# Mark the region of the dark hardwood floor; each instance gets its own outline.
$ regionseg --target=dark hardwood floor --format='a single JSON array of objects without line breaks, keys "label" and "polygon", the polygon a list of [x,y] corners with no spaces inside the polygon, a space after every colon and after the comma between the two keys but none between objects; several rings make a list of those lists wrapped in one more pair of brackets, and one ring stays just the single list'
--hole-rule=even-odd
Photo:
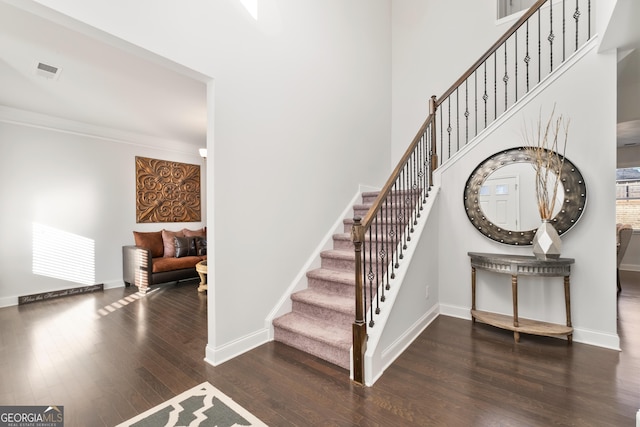
[{"label": "dark hardwood floor", "polygon": [[640,407],[640,273],[622,272],[623,289],[619,299],[619,329],[622,342],[622,353],[577,343],[569,347],[564,340],[523,335],[519,344],[515,344],[510,332],[441,315],[370,389],[351,384],[347,371],[278,343],[271,342],[214,368],[203,361],[206,342],[206,296],[196,292],[196,283],[164,286],[139,299],[130,287],[25,305],[0,309],[0,405],[64,405],[66,426],[113,426],[207,380],[270,426],[614,426],[635,426],[635,413]]}]

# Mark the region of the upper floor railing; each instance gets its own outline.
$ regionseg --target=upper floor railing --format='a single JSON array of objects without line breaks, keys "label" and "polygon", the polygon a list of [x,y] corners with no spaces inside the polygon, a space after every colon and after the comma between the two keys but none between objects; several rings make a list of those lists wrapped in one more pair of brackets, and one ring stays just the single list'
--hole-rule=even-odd
[{"label": "upper floor railing", "polygon": [[364,218],[354,218],[352,237],[356,254],[356,313],[353,328],[353,377],[355,382],[362,384],[364,380],[364,357],[367,339],[367,327],[374,327],[376,318],[382,309],[381,304],[401,263],[428,196],[434,170],[449,159],[557,68],[591,38],[592,9],[590,0],[539,0],[516,21],[440,98],[432,97],[430,101],[430,113]]}]

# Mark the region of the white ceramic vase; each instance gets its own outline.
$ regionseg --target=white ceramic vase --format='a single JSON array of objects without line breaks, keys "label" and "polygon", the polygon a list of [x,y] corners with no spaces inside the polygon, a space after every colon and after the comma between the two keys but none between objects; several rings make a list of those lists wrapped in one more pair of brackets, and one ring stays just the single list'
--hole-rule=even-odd
[{"label": "white ceramic vase", "polygon": [[540,260],[548,260],[560,258],[562,243],[558,233],[552,224],[549,220],[542,220],[542,223],[535,233],[533,240],[533,253],[536,258]]}]

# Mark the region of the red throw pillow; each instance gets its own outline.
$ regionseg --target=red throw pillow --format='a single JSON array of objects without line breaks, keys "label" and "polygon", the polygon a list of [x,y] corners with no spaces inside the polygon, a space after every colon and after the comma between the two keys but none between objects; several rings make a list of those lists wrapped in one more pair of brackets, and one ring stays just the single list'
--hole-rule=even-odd
[{"label": "red throw pillow", "polygon": [[163,256],[164,248],[163,244],[162,235],[160,231],[154,232],[141,232],[133,231],[134,237],[135,245],[141,247],[149,249],[153,258]]}]

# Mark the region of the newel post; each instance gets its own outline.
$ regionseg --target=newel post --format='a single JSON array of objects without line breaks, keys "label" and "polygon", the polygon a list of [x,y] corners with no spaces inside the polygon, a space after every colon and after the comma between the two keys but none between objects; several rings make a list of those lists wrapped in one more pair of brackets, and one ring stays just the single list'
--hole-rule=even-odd
[{"label": "newel post", "polygon": [[364,385],[364,356],[366,349],[367,334],[366,329],[366,322],[364,316],[365,311],[364,300],[363,278],[362,273],[363,269],[362,262],[362,246],[364,238],[364,229],[361,223],[361,218],[355,216],[351,234],[351,238],[355,248],[355,305],[356,311],[355,316],[355,320],[352,327],[353,347],[353,381],[361,385]]},{"label": "newel post", "polygon": [[431,123],[431,166],[429,172],[429,184],[431,185],[433,181],[432,176],[433,171],[438,168],[437,142],[436,121],[435,116],[437,109],[437,105],[436,96],[434,95],[430,98],[429,105],[429,112],[433,117]]}]

